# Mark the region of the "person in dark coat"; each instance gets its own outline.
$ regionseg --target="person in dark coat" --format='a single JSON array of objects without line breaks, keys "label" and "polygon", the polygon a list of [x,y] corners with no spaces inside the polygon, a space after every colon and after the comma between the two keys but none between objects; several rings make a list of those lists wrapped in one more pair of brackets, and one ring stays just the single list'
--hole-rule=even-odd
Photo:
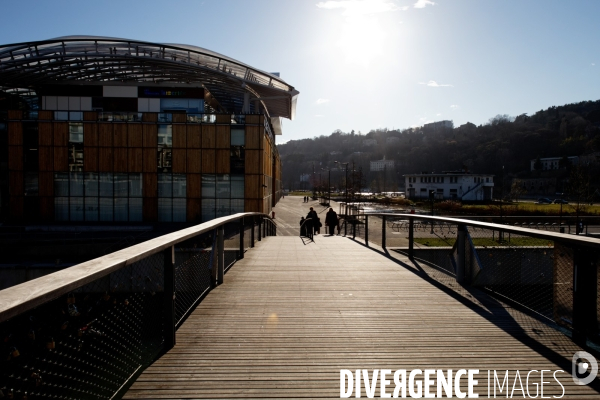
[{"label": "person in dark coat", "polygon": [[326,217],[325,221],[326,225],[329,229],[329,233],[331,237],[332,235],[333,237],[335,228],[338,226],[338,220],[337,213],[332,209],[334,208],[330,208],[326,215]]},{"label": "person in dark coat", "polygon": [[308,219],[307,224],[307,229],[308,235],[311,239],[313,236],[315,231],[318,231],[318,226],[319,220],[316,211],[314,211],[313,207],[310,207],[310,210],[306,218]]},{"label": "person in dark coat", "polygon": [[300,236],[306,237],[307,235],[307,225],[306,221],[304,217],[301,217],[300,224]]}]

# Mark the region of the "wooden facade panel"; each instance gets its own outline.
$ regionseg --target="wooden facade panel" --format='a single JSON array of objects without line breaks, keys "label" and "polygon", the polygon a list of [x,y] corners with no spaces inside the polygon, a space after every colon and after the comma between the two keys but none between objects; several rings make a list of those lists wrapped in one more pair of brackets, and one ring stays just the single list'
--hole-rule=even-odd
[{"label": "wooden facade panel", "polygon": [[187,173],[201,173],[201,149],[187,149],[187,155],[186,159],[187,163]]},{"label": "wooden facade panel", "polygon": [[187,134],[186,125],[173,125],[172,128],[172,138],[173,148],[186,148],[186,136]]},{"label": "wooden facade panel", "polygon": [[143,148],[143,172],[156,173],[157,171],[157,147],[153,148]]},{"label": "wooden facade panel", "polygon": [[38,147],[39,163],[39,171],[54,171],[54,152],[52,147],[44,146]]},{"label": "wooden facade panel", "polygon": [[201,174],[187,174],[187,198],[201,198]]},{"label": "wooden facade panel", "polygon": [[172,173],[186,173],[186,149],[174,148],[172,151]]},{"label": "wooden facade panel", "polygon": [[143,172],[143,152],[142,148],[127,148],[128,154],[127,158],[128,160],[128,172]]},{"label": "wooden facade panel", "polygon": [[53,133],[54,141],[53,146],[67,146],[69,140],[68,123],[64,122],[53,122]]},{"label": "wooden facade panel", "polygon": [[247,199],[247,197],[244,201],[244,211],[247,212],[262,212],[262,200],[260,199]]},{"label": "wooden facade panel", "polygon": [[202,168],[201,172],[204,173],[215,173],[215,163],[216,151],[214,150],[202,150],[202,154],[201,159]]},{"label": "wooden facade panel", "polygon": [[201,126],[199,125],[188,125],[186,130],[187,134],[187,140],[186,144],[188,149],[193,148],[200,148],[201,146]]},{"label": "wooden facade panel", "polygon": [[83,128],[84,126],[84,146],[94,147],[98,147],[98,124],[94,123],[84,123]]},{"label": "wooden facade panel", "polygon": [[147,122],[156,122],[158,121],[158,117],[157,113],[153,113],[147,112],[142,114],[142,121]]},{"label": "wooden facade panel", "polygon": [[103,172],[113,172],[113,147],[100,147],[99,150],[98,171]]},{"label": "wooden facade panel", "polygon": [[115,123],[113,127],[113,146],[116,148],[124,148],[128,146],[127,132],[128,130],[127,124],[123,123]]},{"label": "wooden facade panel", "polygon": [[18,120],[22,119],[23,114],[21,110],[8,110],[8,111],[7,115],[9,119],[14,119]]},{"label": "wooden facade panel", "polygon": [[158,198],[153,198],[147,197],[143,199],[143,220],[150,222],[156,222],[158,219]]},{"label": "wooden facade panel", "polygon": [[197,198],[187,198],[187,222],[197,223],[201,223],[201,199]]},{"label": "wooden facade panel", "polygon": [[97,147],[84,147],[84,171],[98,171],[98,163],[99,151]]},{"label": "wooden facade panel", "polygon": [[8,146],[8,166],[9,170],[23,170],[23,146]]},{"label": "wooden facade panel", "polygon": [[216,122],[222,124],[230,124],[231,122],[231,116],[227,114],[217,114],[216,117]]},{"label": "wooden facade panel", "polygon": [[66,146],[62,146],[58,147],[54,146],[54,171],[69,171],[68,160],[68,151]]},{"label": "wooden facade panel", "polygon": [[173,112],[172,117],[172,122],[177,123],[186,123],[187,121],[187,114],[184,112]]},{"label": "wooden facade panel", "polygon": [[135,147],[143,147],[143,133],[142,124],[138,123],[131,123],[127,125],[128,129],[128,147],[132,148]]},{"label": "wooden facade panel", "polygon": [[158,145],[158,129],[157,125],[152,124],[143,124],[143,147],[151,147],[156,149]]},{"label": "wooden facade panel", "polygon": [[38,140],[39,146],[53,146],[53,131],[51,122],[38,122]]},{"label": "wooden facade panel", "polygon": [[98,145],[101,147],[113,147],[113,124],[109,123],[99,123],[98,126]]},{"label": "wooden facade panel", "polygon": [[97,121],[98,117],[98,116],[97,112],[89,111],[87,111],[83,113],[83,120],[86,121]]},{"label": "wooden facade panel", "polygon": [[223,126],[225,125],[218,125],[216,128],[216,147],[222,149],[229,149],[230,147],[231,139],[230,141],[231,135],[231,130],[229,125]]},{"label": "wooden facade panel", "polygon": [[39,214],[42,221],[54,221],[55,217],[54,212],[54,197],[39,197]]},{"label": "wooden facade panel", "polygon": [[259,149],[260,145],[261,131],[259,126],[246,126],[245,133],[245,149]]},{"label": "wooden facade panel", "polygon": [[259,124],[260,121],[259,116],[260,115],[247,115],[246,114],[245,119],[246,124]]},{"label": "wooden facade panel", "polygon": [[41,110],[43,111],[38,111],[38,120],[53,120],[53,111]]},{"label": "wooden facade panel", "polygon": [[216,127],[213,125],[203,125],[202,128],[202,148],[205,149],[211,149],[216,147],[216,137],[215,139],[216,131]]},{"label": "wooden facade panel", "polygon": [[39,196],[54,196],[54,172],[39,172],[39,183],[38,190]]},{"label": "wooden facade panel", "polygon": [[263,187],[260,185],[260,175],[245,175],[245,198],[263,198],[260,195],[260,191],[259,189]]},{"label": "wooden facade panel", "polygon": [[116,172],[128,172],[128,152],[126,147],[115,147],[113,150],[113,160],[114,164],[113,171]]},{"label": "wooden facade panel", "polygon": [[10,171],[8,175],[9,175],[9,196],[24,196],[24,176],[22,171]]},{"label": "wooden facade panel", "polygon": [[13,146],[23,145],[23,128],[21,122],[14,122],[12,121],[8,123],[8,145]]},{"label": "wooden facade panel", "polygon": [[230,149],[227,150],[216,150],[216,173],[223,174],[230,174]]},{"label": "wooden facade panel", "polygon": [[24,216],[24,196],[11,196],[9,200],[9,219],[14,220],[21,220]]},{"label": "wooden facade panel", "polygon": [[143,194],[144,198],[157,198],[157,172],[154,173],[143,173],[143,181],[142,183],[143,187]]},{"label": "wooden facade panel", "polygon": [[256,174],[260,173],[260,150],[245,150],[245,174]]}]

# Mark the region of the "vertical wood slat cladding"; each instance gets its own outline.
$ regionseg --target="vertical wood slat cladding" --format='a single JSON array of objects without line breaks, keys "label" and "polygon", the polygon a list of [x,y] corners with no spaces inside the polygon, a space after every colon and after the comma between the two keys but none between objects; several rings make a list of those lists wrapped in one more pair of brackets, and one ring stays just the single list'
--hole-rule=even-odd
[{"label": "vertical wood slat cladding", "polygon": [[177,123],[186,123],[187,121],[187,114],[184,112],[177,112],[172,114],[172,122]]},{"label": "vertical wood slat cladding", "polygon": [[83,157],[84,164],[84,171],[98,171],[98,164],[99,152],[98,147],[84,147],[84,159]]},{"label": "vertical wood slat cladding", "polygon": [[247,115],[246,114],[245,119],[246,124],[259,124],[260,121],[259,116],[260,115]]},{"label": "vertical wood slat cladding", "polygon": [[127,125],[128,131],[128,147],[132,148],[135,147],[142,147],[143,143],[142,124],[138,123],[130,123]]},{"label": "vertical wood slat cladding", "polygon": [[157,148],[156,147],[152,148],[143,148],[143,172],[153,173],[157,173]]},{"label": "vertical wood slat cladding", "polygon": [[68,151],[66,146],[62,146],[58,147],[56,146],[52,149],[54,149],[54,171],[69,171],[68,162]]},{"label": "vertical wood slat cladding", "polygon": [[186,173],[186,149],[178,148],[174,148],[172,151],[172,173]]},{"label": "vertical wood slat cladding", "polygon": [[244,211],[247,212],[262,212],[262,200],[258,199],[250,199],[246,198],[244,202]]},{"label": "vertical wood slat cladding", "polygon": [[158,130],[157,125],[143,124],[143,147],[151,147],[155,149],[158,147],[157,142]]},{"label": "vertical wood slat cladding", "polygon": [[216,140],[215,137],[216,133],[216,129],[214,125],[203,125],[202,128],[202,148],[205,149],[211,149],[215,148],[216,144]]},{"label": "vertical wood slat cladding", "polygon": [[245,149],[260,149],[260,130],[258,126],[246,126],[245,135]]},{"label": "vertical wood slat cladding", "polygon": [[38,120],[52,120],[53,118],[53,111],[41,110],[43,111],[38,111]]},{"label": "vertical wood slat cladding", "polygon": [[97,121],[98,117],[98,113],[97,112],[93,112],[87,111],[83,113],[83,120],[86,121]]},{"label": "vertical wood slat cladding", "polygon": [[84,123],[83,127],[84,131],[84,146],[89,147],[98,147],[98,124],[94,123]]},{"label": "vertical wood slat cladding", "polygon": [[158,217],[158,199],[151,197],[144,197],[143,200],[143,221],[154,222],[158,221],[157,215]]},{"label": "vertical wood slat cladding", "polygon": [[230,174],[230,150],[216,150],[216,173],[221,174]]},{"label": "vertical wood slat cladding", "polygon": [[68,146],[69,137],[68,128],[68,124],[65,122],[54,122],[53,124],[54,142],[54,146]]},{"label": "vertical wood slat cladding", "polygon": [[128,148],[128,172],[143,172],[143,152],[142,148]]},{"label": "vertical wood slat cladding", "polygon": [[197,198],[187,198],[187,222],[191,222],[200,223],[201,221],[201,199]]},{"label": "vertical wood slat cladding", "polygon": [[201,148],[201,126],[199,125],[188,125],[187,128],[187,146],[186,146],[188,149],[193,148]]},{"label": "vertical wood slat cladding", "polygon": [[113,147],[99,147],[99,156],[98,171],[103,172],[113,172]]},{"label": "vertical wood slat cladding", "polygon": [[142,121],[145,122],[156,122],[158,121],[158,117],[157,113],[153,113],[147,112],[148,113],[143,113],[142,117]]},{"label": "vertical wood slat cladding", "polygon": [[38,192],[40,197],[47,196],[54,196],[54,176],[53,172],[39,172],[39,181]]},{"label": "vertical wood slat cladding", "polygon": [[216,123],[221,124],[230,124],[231,122],[231,116],[227,114],[217,114],[216,117]]},{"label": "vertical wood slat cladding", "polygon": [[98,143],[99,147],[113,147],[113,123],[98,123]]},{"label": "vertical wood slat cladding", "polygon": [[143,180],[142,184],[143,186],[143,198],[157,198],[157,173],[144,173],[142,178]]},{"label": "vertical wood slat cladding", "polygon": [[116,148],[126,148],[128,145],[127,132],[128,128],[126,123],[115,123],[113,126],[113,146]]},{"label": "vertical wood slat cladding", "polygon": [[12,119],[19,120],[23,119],[23,114],[21,110],[8,110],[8,111],[7,115],[9,119]]},{"label": "vertical wood slat cladding", "polygon": [[53,131],[51,122],[38,122],[38,140],[39,146],[53,146]]},{"label": "vertical wood slat cladding", "polygon": [[230,140],[231,134],[230,125],[218,125],[216,128],[216,147],[222,149],[229,149],[231,141]]},{"label": "vertical wood slat cladding", "polygon": [[201,174],[189,174],[188,172],[187,177],[186,194],[188,198],[201,198]]},{"label": "vertical wood slat cladding", "polygon": [[261,172],[259,163],[260,159],[260,150],[245,150],[245,174],[257,174]]},{"label": "vertical wood slat cladding", "polygon": [[39,197],[39,205],[40,217],[42,221],[54,221],[54,197]]},{"label": "vertical wood slat cladding", "polygon": [[202,154],[201,159],[202,167],[201,172],[204,173],[215,173],[215,150],[202,150]]},{"label": "vertical wood slat cladding", "polygon": [[187,149],[187,173],[199,173],[202,171],[201,158],[201,149]]},{"label": "vertical wood slat cladding", "polygon": [[186,148],[186,136],[187,134],[186,125],[173,125],[172,128],[172,132],[173,148],[182,148],[182,149]]},{"label": "vertical wood slat cladding", "polygon": [[23,170],[23,146],[19,145],[20,146],[8,146],[8,169],[12,171]]},{"label": "vertical wood slat cladding", "polygon": [[245,198],[260,198],[259,185],[259,175],[245,175]]},{"label": "vertical wood slat cladding", "polygon": [[128,159],[127,161],[128,152],[126,147],[115,147],[113,150],[114,172],[128,172]]},{"label": "vertical wood slat cladding", "polygon": [[9,219],[14,220],[19,220],[23,218],[24,214],[24,196],[11,196],[9,200]]},{"label": "vertical wood slat cladding", "polygon": [[54,152],[52,147],[46,146],[41,146],[38,148],[39,166],[39,171],[54,171]]},{"label": "vertical wood slat cladding", "polygon": [[9,194],[12,198],[12,196],[24,196],[24,176],[22,171],[10,171],[9,174]]}]

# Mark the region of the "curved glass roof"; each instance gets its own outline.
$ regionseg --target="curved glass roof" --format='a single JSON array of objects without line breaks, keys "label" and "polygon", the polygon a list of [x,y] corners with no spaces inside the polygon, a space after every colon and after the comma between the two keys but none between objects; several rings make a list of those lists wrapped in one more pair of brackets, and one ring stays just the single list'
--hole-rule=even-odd
[{"label": "curved glass roof", "polygon": [[228,112],[242,112],[244,97],[251,101],[260,101],[269,116],[293,119],[298,91],[277,76],[254,68],[231,58],[209,50],[191,45],[155,43],[127,39],[91,36],[67,36],[47,40],[0,45],[0,86],[8,88],[35,88],[43,85],[54,84],[93,82],[101,84],[113,83],[134,84],[185,84],[203,86],[211,92]]}]

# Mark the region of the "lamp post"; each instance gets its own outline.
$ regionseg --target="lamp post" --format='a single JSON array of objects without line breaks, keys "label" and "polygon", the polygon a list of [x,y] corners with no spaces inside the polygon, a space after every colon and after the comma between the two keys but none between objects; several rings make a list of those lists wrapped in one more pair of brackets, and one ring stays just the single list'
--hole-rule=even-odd
[{"label": "lamp post", "polygon": [[327,206],[330,206],[330,197],[331,185],[330,181],[331,175],[331,171],[328,167],[328,169],[325,169],[321,168],[321,170],[326,171],[328,171],[328,191]]},{"label": "lamp post", "polygon": [[345,203],[345,213],[347,216],[347,210],[348,204],[347,206],[348,200],[348,162],[346,163],[341,163],[337,161],[334,161],[335,164],[345,165],[345,195],[344,199]]}]

